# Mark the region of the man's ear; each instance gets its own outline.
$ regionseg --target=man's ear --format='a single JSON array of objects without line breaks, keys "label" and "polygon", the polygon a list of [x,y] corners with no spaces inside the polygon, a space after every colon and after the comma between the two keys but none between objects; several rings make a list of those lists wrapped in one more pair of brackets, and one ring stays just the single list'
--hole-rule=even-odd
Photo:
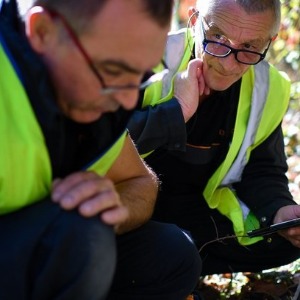
[{"label": "man's ear", "polygon": [[189,7],[188,13],[191,26],[194,26],[197,20],[198,14],[199,16],[199,11],[197,10],[193,7]]},{"label": "man's ear", "polygon": [[49,14],[44,8],[39,6],[35,6],[29,10],[26,17],[25,24],[26,34],[31,46],[36,52],[41,54],[44,53],[48,46],[48,43],[50,43],[54,33],[57,29],[54,25],[53,20]]}]

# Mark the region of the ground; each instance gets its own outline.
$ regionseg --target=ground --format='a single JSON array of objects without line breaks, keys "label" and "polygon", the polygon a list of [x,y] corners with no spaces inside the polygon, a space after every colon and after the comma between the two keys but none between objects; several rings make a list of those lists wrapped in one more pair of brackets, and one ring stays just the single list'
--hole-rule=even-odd
[{"label": "ground", "polygon": [[293,263],[276,269],[269,270],[259,273],[243,273],[223,274],[206,276],[199,281],[199,289],[202,295],[205,300],[231,299],[236,300],[293,300],[300,300],[300,259]]}]

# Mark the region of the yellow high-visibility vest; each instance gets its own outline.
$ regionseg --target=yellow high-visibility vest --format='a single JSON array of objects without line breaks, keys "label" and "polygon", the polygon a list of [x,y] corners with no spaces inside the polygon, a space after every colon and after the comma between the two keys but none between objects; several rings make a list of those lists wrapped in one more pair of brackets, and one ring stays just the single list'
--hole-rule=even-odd
[{"label": "yellow high-visibility vest", "polygon": [[[0,42],[0,63],[1,69],[0,90],[0,163],[0,215],[8,213],[38,201],[51,193],[52,173],[50,160],[44,137],[39,124],[36,118],[25,90],[16,73],[3,47]],[[127,133],[125,130],[124,132],[109,149],[106,153],[105,153],[87,169],[97,172],[100,175],[105,175],[119,154],[123,146]]]},{"label": "yellow high-visibility vest", "polygon": [[[290,96],[290,82],[286,74],[278,71],[271,65],[264,61],[258,64],[250,67],[248,71],[243,75],[241,85],[237,115],[232,141],[228,152],[225,159],[208,181],[203,194],[210,208],[219,210],[219,212],[229,218],[232,222],[235,234],[236,234],[240,243],[244,245],[253,244],[262,238],[247,238],[246,232],[255,228],[259,228],[259,222],[244,204],[241,199],[237,198],[231,184],[240,180],[243,170],[249,159],[252,150],[262,143],[275,129],[280,123],[288,107]],[[169,74],[165,77],[163,82],[152,84],[145,92],[143,104],[144,107],[149,105],[153,106],[169,100],[173,97],[173,82],[175,74],[186,69],[191,56],[191,49],[193,49],[194,42],[190,32],[185,29],[176,32],[170,33],[168,38],[165,55],[165,60],[170,70]]]}]

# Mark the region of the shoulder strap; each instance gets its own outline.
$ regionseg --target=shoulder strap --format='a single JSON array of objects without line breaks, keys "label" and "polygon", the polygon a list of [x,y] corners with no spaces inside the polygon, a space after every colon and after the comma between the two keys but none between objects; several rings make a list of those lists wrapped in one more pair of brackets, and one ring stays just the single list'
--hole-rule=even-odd
[{"label": "shoulder strap", "polygon": [[212,208],[217,208],[221,213],[225,215],[232,221],[234,229],[239,238],[240,243],[245,244],[253,244],[261,238],[252,239],[245,237],[245,232],[252,228],[248,226],[255,224],[256,228],[260,225],[255,217],[240,199],[237,198],[234,192],[231,188],[231,183],[239,181],[241,177],[244,167],[249,159],[251,151],[265,140],[275,129],[280,123],[286,111],[289,101],[290,82],[274,68],[266,63],[263,63],[249,70],[243,77],[234,136],[228,153],[225,160],[209,180],[204,192],[204,196],[208,204]]},{"label": "shoulder strap", "polygon": [[[191,31],[185,28],[178,31],[169,33],[167,41],[164,59],[169,69],[169,73],[164,77],[163,81],[155,83],[148,87],[145,91],[143,102],[143,107],[150,105],[153,106],[171,99],[173,95],[173,83],[174,77],[177,73],[185,70],[190,59],[191,55],[191,49],[193,49],[194,42],[191,35]],[[155,71],[160,71],[162,67],[161,65],[160,68],[156,68]]]}]

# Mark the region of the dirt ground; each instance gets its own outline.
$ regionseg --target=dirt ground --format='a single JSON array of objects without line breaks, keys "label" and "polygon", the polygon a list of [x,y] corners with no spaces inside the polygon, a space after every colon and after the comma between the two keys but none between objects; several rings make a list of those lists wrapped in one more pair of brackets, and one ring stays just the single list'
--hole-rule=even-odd
[{"label": "dirt ground", "polygon": [[300,300],[300,259],[289,265],[259,273],[241,273],[227,274],[211,275],[200,279],[199,286],[199,290],[204,300],[232,299],[236,300],[240,299],[245,300]]}]

